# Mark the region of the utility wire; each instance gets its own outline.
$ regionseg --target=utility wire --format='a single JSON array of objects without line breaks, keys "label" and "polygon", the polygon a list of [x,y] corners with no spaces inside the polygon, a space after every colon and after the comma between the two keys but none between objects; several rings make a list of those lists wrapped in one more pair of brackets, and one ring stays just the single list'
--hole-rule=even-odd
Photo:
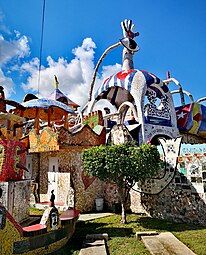
[{"label": "utility wire", "polygon": [[41,72],[42,56],[43,42],[44,28],[45,12],[45,10],[46,0],[43,0],[42,18],[41,27],[41,34],[40,45],[39,60],[38,76],[38,97],[39,95],[40,84],[41,76]]}]

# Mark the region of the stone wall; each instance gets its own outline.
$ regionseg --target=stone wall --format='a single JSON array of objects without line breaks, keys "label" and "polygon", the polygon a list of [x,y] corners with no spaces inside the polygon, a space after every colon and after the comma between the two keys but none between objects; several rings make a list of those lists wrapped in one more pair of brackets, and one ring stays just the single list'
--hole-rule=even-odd
[{"label": "stone wall", "polygon": [[[206,207],[206,148],[205,144],[198,144],[192,145],[192,140],[190,144],[182,144],[179,156],[177,162],[177,170],[174,174],[173,178],[169,184],[165,189],[158,193],[153,192],[154,195],[150,195],[133,191],[131,193],[131,202],[132,200],[131,208],[133,212],[139,212],[144,211],[153,217],[154,217],[172,220],[178,222],[184,222],[196,224],[206,225],[206,213],[205,215]],[[157,185],[157,180],[153,179],[153,183],[156,188]],[[164,179],[162,178],[158,180]]]},{"label": "stone wall", "polygon": [[1,187],[3,191],[2,198],[2,203],[10,213],[14,217],[17,222],[21,222],[29,217],[29,208],[30,190],[30,186],[31,182],[28,180],[23,180],[21,181],[0,182],[0,187]]},{"label": "stone wall", "polygon": [[[180,183],[176,184],[174,179],[162,192],[156,195],[149,195],[143,194],[133,191],[131,195],[132,199],[131,198],[132,203],[131,207],[132,211],[137,213],[145,211],[147,213],[151,216],[156,218],[165,219],[171,220],[177,222],[182,222],[195,224],[206,225],[206,213],[205,215],[206,207],[205,193],[198,193],[192,184],[188,181],[181,184]],[[182,178],[184,177],[178,172],[175,178]]]},{"label": "stone wall", "polygon": [[206,143],[206,139],[199,136],[187,133],[180,133],[180,134],[182,137],[182,143],[191,144],[197,144]]}]

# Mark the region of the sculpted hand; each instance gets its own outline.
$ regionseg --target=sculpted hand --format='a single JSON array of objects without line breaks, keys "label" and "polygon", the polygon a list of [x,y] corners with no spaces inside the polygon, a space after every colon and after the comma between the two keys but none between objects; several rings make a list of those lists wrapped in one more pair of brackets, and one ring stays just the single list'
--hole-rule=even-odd
[{"label": "sculpted hand", "polygon": [[121,22],[121,25],[123,32],[124,37],[130,38],[132,39],[137,36],[139,36],[139,32],[133,32],[134,26],[135,26],[132,22],[132,20],[129,20],[125,19],[125,20]]}]

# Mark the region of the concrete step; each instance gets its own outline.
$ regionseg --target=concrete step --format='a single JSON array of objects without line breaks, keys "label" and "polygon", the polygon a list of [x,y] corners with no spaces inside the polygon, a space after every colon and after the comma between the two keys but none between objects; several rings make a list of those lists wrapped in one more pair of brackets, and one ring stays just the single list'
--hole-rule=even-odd
[{"label": "concrete step", "polygon": [[96,240],[92,242],[87,241],[84,245],[84,246],[80,251],[79,255],[107,255],[105,244],[105,240]]},{"label": "concrete step", "polygon": [[142,239],[145,245],[152,255],[197,255],[189,249],[189,248],[176,238],[172,233],[168,232],[163,232],[158,235],[154,236],[142,236]]},{"label": "concrete step", "polygon": [[136,232],[136,238],[141,239],[142,236],[152,236],[159,235],[159,233],[155,231],[143,231],[141,232]]},{"label": "concrete step", "polygon": [[158,239],[158,237],[156,236],[142,236],[142,239],[146,247],[150,252],[153,255],[170,255],[170,254],[164,247]]}]

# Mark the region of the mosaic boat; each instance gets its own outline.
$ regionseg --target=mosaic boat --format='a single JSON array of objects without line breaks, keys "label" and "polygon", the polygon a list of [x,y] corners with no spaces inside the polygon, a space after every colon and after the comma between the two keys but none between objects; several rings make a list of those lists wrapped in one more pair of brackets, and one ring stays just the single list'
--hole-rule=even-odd
[{"label": "mosaic boat", "polygon": [[[0,205],[0,238],[1,242],[0,247],[0,255],[21,254],[31,255],[40,254],[42,255],[51,253],[59,249],[65,245],[74,233],[75,229],[75,225],[79,216],[79,211],[75,210],[68,210],[64,212],[60,215],[58,220],[54,212],[55,212],[54,208],[49,208],[51,214],[48,214],[49,218],[51,218],[51,222],[49,219],[45,224],[37,224],[26,227],[22,227],[12,216],[6,209],[3,205]],[[58,224],[54,225],[56,219]],[[45,210],[46,214],[49,212]],[[44,214],[42,217],[46,216]]]}]

